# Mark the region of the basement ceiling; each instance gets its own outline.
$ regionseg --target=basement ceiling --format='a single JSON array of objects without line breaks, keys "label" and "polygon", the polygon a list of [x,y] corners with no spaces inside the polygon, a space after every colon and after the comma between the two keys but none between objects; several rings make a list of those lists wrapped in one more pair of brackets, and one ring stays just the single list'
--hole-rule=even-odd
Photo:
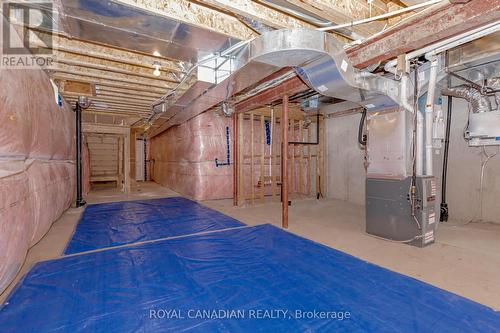
[{"label": "basement ceiling", "polygon": [[[217,0],[199,1],[171,0],[58,0],[54,3],[59,16],[59,23],[54,39],[53,52],[57,61],[48,70],[52,79],[59,85],[62,96],[70,103],[74,103],[80,94],[91,95],[92,105],[85,112],[84,119],[89,122],[108,123],[128,125],[137,124],[145,125],[145,121],[151,113],[151,105],[161,97],[177,88],[180,95],[198,81],[195,75],[186,79],[181,87],[177,87],[193,64],[207,56],[222,51],[244,39],[254,38],[259,34],[247,23],[259,22],[274,29],[298,27],[315,28],[327,22],[338,23],[371,16],[386,12],[388,7],[385,1],[374,0],[371,7],[363,0],[352,0],[347,7],[344,0],[288,0],[272,1],[282,6],[288,5],[293,10],[286,13],[271,6],[269,1]],[[384,26],[384,22],[376,22],[375,27],[355,29],[356,33],[367,36]],[[153,75],[155,64],[159,66],[160,76]],[[298,4],[303,8],[302,13],[293,13]],[[37,31],[40,36],[47,32]],[[76,90],[67,87],[81,87]],[[340,36],[341,41],[349,41]],[[206,89],[211,85],[203,84]]]}]

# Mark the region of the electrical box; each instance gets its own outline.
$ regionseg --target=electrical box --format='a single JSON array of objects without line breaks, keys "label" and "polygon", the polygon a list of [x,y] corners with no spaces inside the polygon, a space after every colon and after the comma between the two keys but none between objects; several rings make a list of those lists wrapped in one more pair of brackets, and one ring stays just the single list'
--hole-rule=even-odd
[{"label": "electrical box", "polygon": [[423,247],[434,243],[435,239],[435,233],[439,219],[436,206],[436,200],[437,188],[436,179],[431,176],[417,177],[417,198],[416,203],[415,216],[412,215],[412,209],[410,199],[411,176],[401,179],[367,178],[366,185],[366,232],[370,234],[391,240],[407,243],[414,246]]},{"label": "electrical box", "polygon": [[443,143],[445,138],[445,123],[443,115],[442,105],[437,103],[434,107],[432,135],[433,145],[433,149],[440,149],[443,147]]},{"label": "electrical box", "polygon": [[498,145],[500,145],[500,111],[490,111],[492,112],[471,113],[469,117],[469,125],[467,130],[465,134],[469,141],[469,146]]}]

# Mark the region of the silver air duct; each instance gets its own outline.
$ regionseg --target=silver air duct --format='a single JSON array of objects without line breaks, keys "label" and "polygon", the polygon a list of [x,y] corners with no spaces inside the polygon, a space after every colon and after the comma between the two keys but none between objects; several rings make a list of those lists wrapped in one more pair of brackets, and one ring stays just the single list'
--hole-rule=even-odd
[{"label": "silver air duct", "polygon": [[190,99],[188,104],[183,105],[174,99],[166,104],[172,105],[166,113],[172,112],[172,117],[155,132],[158,133],[172,126],[182,123],[214,106],[236,94],[254,85],[284,67],[293,67],[299,76],[313,89],[323,95],[337,98],[357,103],[371,111],[385,109],[409,104],[407,98],[408,94],[400,89],[399,82],[364,71],[360,71],[352,66],[344,50],[344,45],[328,33],[316,30],[304,29],[291,29],[268,32],[249,42],[234,55],[234,72],[223,81],[211,87],[194,99]]},{"label": "silver air duct", "polygon": [[468,101],[471,105],[473,113],[477,113],[488,112],[492,110],[490,99],[485,95],[484,95],[476,88],[465,85],[463,85],[453,88],[446,88],[442,90],[442,94],[446,96],[450,96],[464,99]]}]

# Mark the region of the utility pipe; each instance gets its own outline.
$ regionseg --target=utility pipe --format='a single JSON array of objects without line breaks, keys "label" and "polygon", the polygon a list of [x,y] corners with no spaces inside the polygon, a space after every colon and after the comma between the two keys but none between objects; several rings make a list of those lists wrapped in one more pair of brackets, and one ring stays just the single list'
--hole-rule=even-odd
[{"label": "utility pipe", "polygon": [[[496,21],[489,24],[466,32],[442,41],[429,45],[425,47],[406,54],[406,62],[414,58],[424,55],[429,60],[432,55],[436,55],[447,50],[495,32],[500,30],[500,21]],[[397,73],[396,67],[397,63],[397,59],[393,59],[385,64],[384,69],[386,71],[395,74]]]},{"label": "utility pipe", "polygon": [[500,20],[497,21],[468,32],[469,33],[465,33],[465,37],[452,40],[445,44],[446,45],[439,46],[425,53],[425,58],[429,60],[433,56],[448,50],[474,40],[496,32],[500,30]]},{"label": "utility pipe", "polygon": [[82,127],[81,116],[82,108],[78,100],[74,109],[76,116],[76,167],[77,191],[76,204],[75,204],[77,208],[85,205],[87,203],[83,200],[82,189]]},{"label": "utility pipe", "polygon": [[395,16],[424,7],[433,5],[444,1],[442,0],[432,0],[426,2],[407,7],[403,8],[399,10],[393,11],[380,15],[369,18],[338,25],[327,27],[319,28],[316,30],[325,31],[336,30],[355,26],[379,20],[381,20]]},{"label": "utility pipe", "polygon": [[426,162],[425,175],[432,176],[433,174],[433,151],[432,136],[433,114],[434,108],[435,92],[437,81],[438,60],[437,56],[433,56],[431,59],[430,75],[427,95],[427,99],[425,109],[425,142],[426,154],[425,152]]},{"label": "utility pipe", "polygon": [[[447,111],[446,126],[444,146],[443,160],[442,175],[441,180],[442,184],[441,189],[440,219],[440,222],[447,222],[449,218],[449,212],[448,205],[446,200],[447,188],[448,157],[449,157],[450,134],[452,117],[452,113],[453,105],[452,107],[453,97],[448,95],[447,102]],[[447,50],[445,53],[445,67],[448,67],[449,63],[449,53]],[[447,88],[451,87],[451,79],[448,75],[447,80]]]},{"label": "utility pipe", "polygon": [[288,226],[288,207],[289,203],[288,192],[288,127],[289,119],[288,110],[289,96],[285,94],[283,97],[282,118],[281,121],[282,143],[281,160],[282,158],[281,169],[281,179],[282,187],[281,185],[282,199],[282,227],[287,230]]},{"label": "utility pipe", "polygon": [[[428,60],[432,56],[451,48],[458,46],[473,40],[497,31],[500,29],[499,21],[471,30],[461,34],[425,47],[421,49],[413,51],[407,54],[406,55],[406,62],[414,58],[424,55]],[[385,63],[384,70],[395,74],[396,72],[397,58]]]}]

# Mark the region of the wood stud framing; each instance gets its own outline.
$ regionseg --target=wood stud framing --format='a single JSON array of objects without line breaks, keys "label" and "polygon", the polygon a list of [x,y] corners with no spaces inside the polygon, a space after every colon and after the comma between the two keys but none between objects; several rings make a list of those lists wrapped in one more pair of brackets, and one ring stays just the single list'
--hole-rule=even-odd
[{"label": "wood stud framing", "polygon": [[[282,144],[281,132],[283,115],[282,108],[265,108],[235,114],[233,120],[237,128],[235,132],[234,150],[236,158],[234,168],[234,185],[233,192],[237,196],[234,205],[240,206],[246,203],[254,205],[258,202],[275,201],[280,201],[281,197],[282,180],[281,176],[282,156],[280,148]],[[292,198],[316,197],[324,187],[324,169],[323,164],[324,136],[323,121],[321,116],[320,121],[320,145],[308,145],[290,144],[288,150],[288,174],[289,193]],[[289,141],[310,142],[316,140],[316,116],[308,116],[303,112],[291,106],[288,113],[289,121],[287,125]],[[270,147],[266,141],[266,122],[269,122],[270,134]],[[309,118],[313,121],[306,128],[304,120]]]}]

